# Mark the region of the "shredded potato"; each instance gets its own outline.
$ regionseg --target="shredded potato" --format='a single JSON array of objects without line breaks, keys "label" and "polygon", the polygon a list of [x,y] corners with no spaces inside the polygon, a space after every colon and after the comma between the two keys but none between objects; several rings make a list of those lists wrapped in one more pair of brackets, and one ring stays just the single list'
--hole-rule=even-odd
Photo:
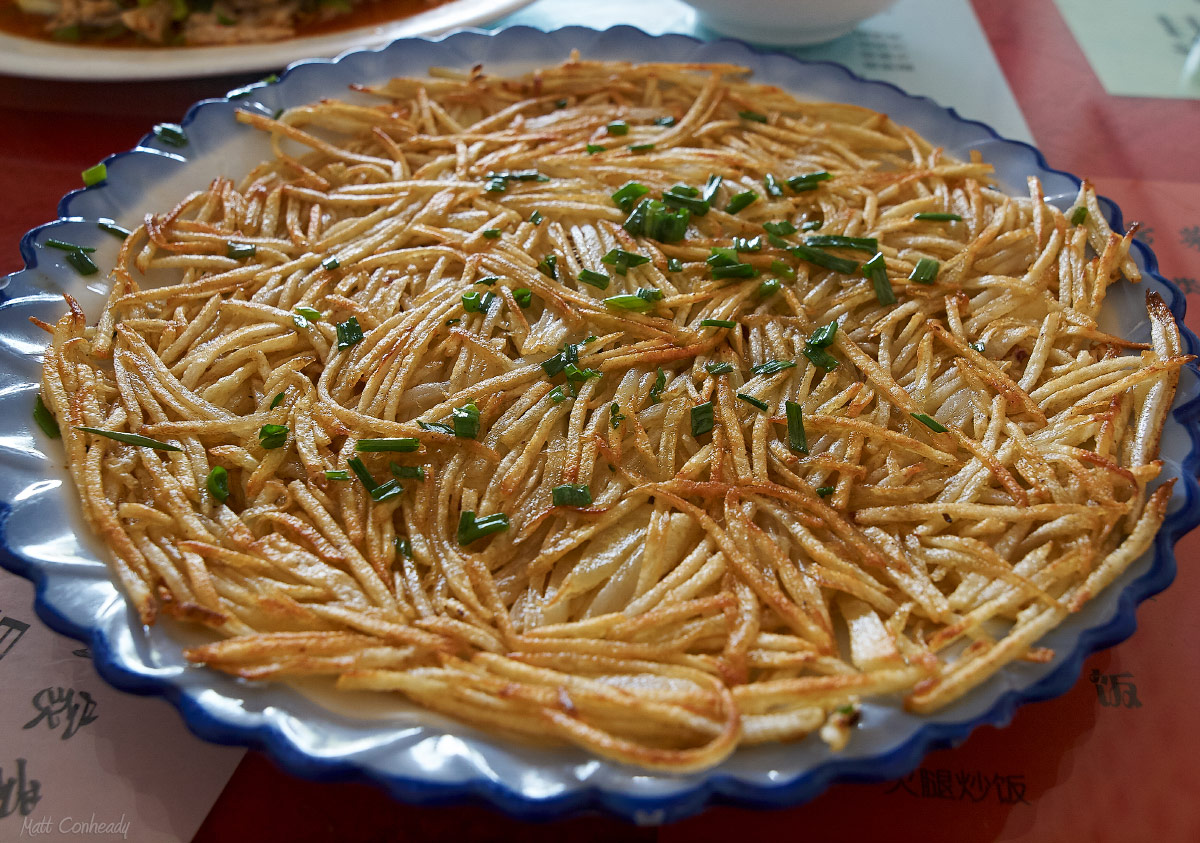
[{"label": "shredded potato", "polygon": [[1014,659],[1049,659],[1039,641],[1147,549],[1165,513],[1171,484],[1156,485],[1158,440],[1185,356],[1170,311],[1149,294],[1150,343],[1107,335],[1095,321],[1110,282],[1139,280],[1126,237],[1110,231],[1087,184],[1067,214],[1044,203],[1035,179],[1023,198],[996,191],[986,162],[951,160],[912,131],[862,107],[810,102],[744,80],[740,67],[571,62],[517,79],[445,72],[360,89],[354,97],[238,119],[268,135],[275,156],[237,183],[223,178],[147,222],[125,241],[108,303],[94,328],[73,301],[46,353],[42,397],[59,422],[86,517],[110,549],[113,569],[145,624],[162,612],[209,626],[220,639],[186,651],[193,662],[251,679],[330,674],[341,688],[398,692],[417,704],[500,733],[571,742],[607,758],[669,772],[710,768],[743,743],[792,740],[816,731],[836,748],[852,738],[859,700],[897,695],[917,713],[949,704]]}]

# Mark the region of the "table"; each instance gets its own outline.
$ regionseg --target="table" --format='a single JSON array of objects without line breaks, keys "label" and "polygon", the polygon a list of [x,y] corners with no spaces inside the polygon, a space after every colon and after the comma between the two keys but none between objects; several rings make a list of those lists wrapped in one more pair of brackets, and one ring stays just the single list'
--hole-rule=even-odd
[{"label": "table", "polygon": [[[810,804],[772,813],[720,807],[664,829],[636,829],[605,817],[583,817],[545,825],[521,824],[483,806],[415,807],[396,803],[371,785],[299,781],[256,752],[246,754],[194,838],[194,843],[249,840],[608,840],[700,841],[776,835],[824,840],[1020,841],[1149,839],[1175,842],[1200,839],[1200,809],[1189,796],[1200,773],[1200,734],[1189,715],[1200,684],[1200,616],[1190,609],[1200,597],[1200,533],[1178,543],[1179,574],[1172,588],[1139,608],[1139,630],[1128,642],[1089,658],[1073,690],[1056,700],[1025,706],[1006,729],[981,728],[957,749],[933,752],[914,773],[896,782],[836,785]],[[1048,0],[972,1],[973,8],[1032,134],[1051,165],[1085,176],[1143,226],[1140,236],[1154,244],[1163,272],[1190,295],[1200,295],[1200,158],[1194,154],[1200,131],[1200,105],[1195,100],[1109,96],[1059,8]],[[54,218],[57,199],[78,185],[80,171],[112,152],[132,147],[153,123],[178,120],[188,104],[255,79],[251,76],[113,85],[0,79],[0,273],[21,268],[15,245],[27,228]],[[1200,310],[1192,310],[1186,322],[1200,330]]]}]

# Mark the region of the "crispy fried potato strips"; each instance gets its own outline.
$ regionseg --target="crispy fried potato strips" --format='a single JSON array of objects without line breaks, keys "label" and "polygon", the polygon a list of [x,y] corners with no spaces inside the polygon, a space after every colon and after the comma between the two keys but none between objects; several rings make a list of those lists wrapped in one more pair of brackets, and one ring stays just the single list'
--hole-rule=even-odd
[{"label": "crispy fried potato strips", "polygon": [[[64,429],[67,458],[88,520],[109,547],[114,572],[146,624],[163,611],[210,627],[219,640],[186,651],[192,661],[251,679],[330,674],[341,688],[397,692],[419,705],[503,733],[558,740],[640,767],[686,772],[715,765],[742,743],[789,740],[817,731],[837,747],[850,738],[858,699],[899,694],[921,713],[950,703],[1014,659],[1048,657],[1037,642],[1147,550],[1165,513],[1171,485],[1158,483],[1157,444],[1185,357],[1171,313],[1156,295],[1147,296],[1148,343],[1109,336],[1096,322],[1108,284],[1139,281],[1126,238],[1110,231],[1086,184],[1069,215],[1043,203],[1036,181],[1025,198],[998,193],[985,163],[952,161],[912,131],[861,107],[807,102],[745,81],[739,67],[572,62],[514,80],[439,71],[430,79],[401,79],[270,117],[241,113],[275,155],[238,183],[221,178],[129,236],[98,328],[71,302],[46,352],[42,395]],[[623,222],[668,192],[689,217],[678,231]],[[178,451],[121,442],[79,427],[147,436]],[[631,181],[645,188],[622,208],[611,195]],[[380,450],[368,440],[403,440],[399,450]]]}]

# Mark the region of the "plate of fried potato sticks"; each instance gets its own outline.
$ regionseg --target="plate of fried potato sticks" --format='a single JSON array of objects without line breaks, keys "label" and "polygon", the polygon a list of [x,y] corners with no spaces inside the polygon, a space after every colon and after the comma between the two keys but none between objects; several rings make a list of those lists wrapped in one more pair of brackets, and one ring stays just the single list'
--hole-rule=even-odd
[{"label": "plate of fried potato sticks", "polygon": [[413,802],[477,797],[526,819],[597,807],[641,823],[671,822],[718,800],[749,805],[795,805],[836,781],[895,778],[982,724],[1005,724],[1018,705],[1067,691],[1088,655],[1132,634],[1137,605],[1174,578],[1173,542],[1197,523],[1195,337],[1183,326],[1184,294],[1157,274],[1153,254],[1086,181],[1050,168],[1038,152],[926,100],[829,64],[626,28],[465,32],[295,64],[279,79],[196,105],[177,125],[160,125],[21,241],[26,269],[7,278],[0,327],[4,377],[3,564],[38,583],[38,612],[52,627],[90,643],[101,675],[120,689],[167,697],[202,738],[259,747],[301,776],[366,778]]}]

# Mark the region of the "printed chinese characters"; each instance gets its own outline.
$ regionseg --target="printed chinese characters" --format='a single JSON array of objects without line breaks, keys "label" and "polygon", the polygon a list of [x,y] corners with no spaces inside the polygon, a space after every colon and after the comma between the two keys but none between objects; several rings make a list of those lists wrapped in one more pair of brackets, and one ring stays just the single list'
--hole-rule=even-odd
[{"label": "printed chinese characters", "polygon": [[95,700],[85,690],[77,693],[73,688],[47,687],[37,692],[31,701],[33,706],[38,713],[36,717],[24,725],[23,729],[31,729],[44,720],[51,730],[57,729],[61,722],[64,726],[60,736],[64,740],[69,739],[81,728],[97,719]]}]

